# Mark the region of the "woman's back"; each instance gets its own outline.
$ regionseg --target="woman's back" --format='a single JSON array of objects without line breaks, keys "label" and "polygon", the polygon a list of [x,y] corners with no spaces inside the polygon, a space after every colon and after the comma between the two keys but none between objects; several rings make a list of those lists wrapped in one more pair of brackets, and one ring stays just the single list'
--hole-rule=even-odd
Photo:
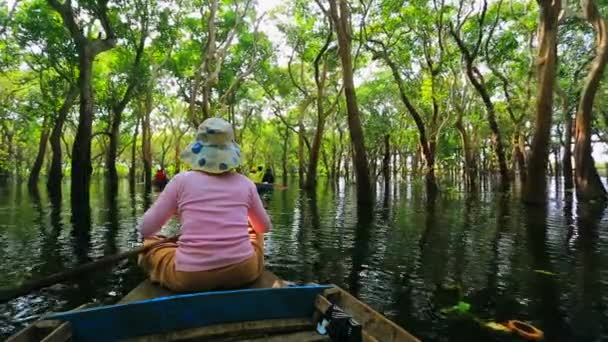
[{"label": "woman's back", "polygon": [[[176,269],[180,271],[198,271],[218,268],[245,260],[253,254],[248,233],[248,217],[252,220],[256,231],[263,233],[269,228],[270,222],[263,208],[254,184],[244,176],[234,172],[218,175],[210,175],[196,171],[189,171],[178,175],[169,183],[157,201],[144,217],[142,233],[146,235],[147,222],[166,222],[173,213],[178,213],[181,224],[181,233],[176,254]],[[170,215],[167,217],[154,217],[154,215]],[[157,227],[150,227],[151,232]]]}]

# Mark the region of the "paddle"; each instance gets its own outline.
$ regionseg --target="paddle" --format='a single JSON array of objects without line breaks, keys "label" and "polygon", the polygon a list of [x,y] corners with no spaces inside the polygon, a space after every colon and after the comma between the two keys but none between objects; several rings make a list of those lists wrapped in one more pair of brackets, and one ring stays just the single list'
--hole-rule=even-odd
[{"label": "paddle", "polygon": [[132,250],[108,256],[76,267],[65,271],[59,272],[41,279],[29,281],[22,284],[16,288],[0,288],[0,303],[4,303],[15,298],[22,296],[45,287],[47,287],[74,277],[104,266],[108,266],[126,258],[140,254],[160,244],[175,241],[179,237],[176,235],[147,245],[138,247]]}]

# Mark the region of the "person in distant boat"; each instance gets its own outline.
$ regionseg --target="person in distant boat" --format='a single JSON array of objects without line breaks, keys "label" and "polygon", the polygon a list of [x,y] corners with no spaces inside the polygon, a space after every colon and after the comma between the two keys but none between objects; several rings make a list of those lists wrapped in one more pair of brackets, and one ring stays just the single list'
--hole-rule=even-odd
[{"label": "person in distant boat", "polygon": [[274,177],[271,168],[267,168],[264,175],[262,179],[262,183],[274,184]]},{"label": "person in distant boat", "polygon": [[163,243],[140,255],[139,263],[152,281],[177,292],[186,292],[238,288],[252,283],[262,274],[264,266],[263,234],[271,229],[271,221],[264,208],[253,181],[234,171],[240,165],[242,160],[239,146],[234,141],[234,134],[231,124],[220,118],[209,118],[199,126],[195,141],[181,154],[181,159],[193,170],[179,173],[169,183],[153,205],[140,220],[138,229],[144,238],[144,244],[150,244],[163,238],[155,235],[170,218],[176,213],[181,224],[181,234],[177,242]]},{"label": "person in distant boat", "polygon": [[154,182],[157,186],[162,187],[163,187],[167,184],[168,180],[167,175],[163,168],[159,168],[156,173],[154,177]]}]

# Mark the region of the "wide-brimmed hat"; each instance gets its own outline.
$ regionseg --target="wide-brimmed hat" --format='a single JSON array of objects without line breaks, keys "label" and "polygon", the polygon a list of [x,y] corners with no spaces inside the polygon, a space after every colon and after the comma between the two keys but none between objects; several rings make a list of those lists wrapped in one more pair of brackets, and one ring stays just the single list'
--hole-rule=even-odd
[{"label": "wide-brimmed hat", "polygon": [[241,163],[241,157],[240,148],[234,141],[234,132],[230,123],[220,118],[209,118],[200,125],[197,132],[196,140],[185,149],[180,155],[181,159],[193,169],[215,174],[225,173],[238,167]]}]

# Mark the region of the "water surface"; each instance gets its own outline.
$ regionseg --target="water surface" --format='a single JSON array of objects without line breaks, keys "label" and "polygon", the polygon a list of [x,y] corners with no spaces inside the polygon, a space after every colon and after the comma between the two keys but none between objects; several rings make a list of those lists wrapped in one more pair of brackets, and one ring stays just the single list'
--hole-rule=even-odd
[{"label": "water surface", "polygon": [[[320,184],[316,197],[300,193],[295,184],[284,190],[262,196],[275,225],[273,231],[266,236],[266,257],[268,267],[282,278],[297,282],[333,283],[343,287],[425,341],[469,341],[473,340],[518,341],[516,337],[497,334],[481,327],[479,321],[518,319],[531,322],[545,332],[548,341],[598,341],[608,339],[608,213],[592,206],[579,204],[553,180],[550,202],[546,207],[528,208],[520,204],[517,186],[510,194],[495,193],[489,184],[478,194],[463,193],[458,182],[442,185],[443,193],[435,202],[427,202],[421,185],[408,182],[394,183],[386,192],[380,184],[375,194],[377,199],[372,209],[357,210],[354,187],[349,184]],[[69,186],[64,185],[62,198],[50,196],[41,188],[39,195],[31,195],[23,185],[7,184],[0,187],[0,286],[12,286],[24,280],[49,274],[136,246],[139,239],[134,228],[136,220],[154,200],[156,193],[145,196],[139,185],[133,192],[125,181],[121,183],[115,196],[106,191],[102,180],[95,180],[91,187],[91,210],[70,210]],[[84,303],[110,304],[115,302],[144,278],[133,260],[125,260],[117,265],[17,299],[0,306],[0,338],[6,337],[40,314],[74,308]],[[455,304],[459,299],[472,305],[469,314],[444,315],[440,310]],[[166,230],[175,232],[178,223],[172,221]]]}]

